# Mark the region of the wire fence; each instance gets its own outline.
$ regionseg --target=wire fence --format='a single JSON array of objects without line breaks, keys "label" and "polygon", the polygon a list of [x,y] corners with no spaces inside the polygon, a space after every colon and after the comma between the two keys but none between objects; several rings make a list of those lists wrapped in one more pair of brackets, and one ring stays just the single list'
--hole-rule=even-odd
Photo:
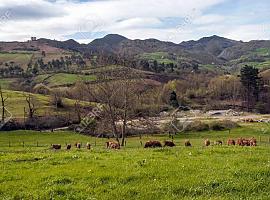
[{"label": "wire fence", "polygon": [[[53,147],[52,146],[52,144],[60,144],[63,150],[64,149],[69,145],[73,146],[72,147],[72,148],[76,148],[75,141],[74,143],[68,142],[61,142],[50,143],[38,140],[34,141],[14,141],[10,140],[5,142],[0,142],[0,148],[44,148],[44,149]],[[172,135],[168,140],[174,141],[177,147],[178,146],[184,146],[185,141],[188,140],[195,146],[204,146],[204,139],[197,138],[185,139],[181,138],[180,140],[179,138],[175,139]],[[143,147],[146,141],[148,141],[148,138],[144,138],[140,137],[140,139],[136,140],[129,140],[127,139],[124,143],[124,147],[130,148],[135,147]],[[81,148],[86,148],[88,143],[93,147],[106,147],[106,141],[110,141],[107,139],[100,139],[102,140],[97,140],[89,142],[82,142],[84,141],[76,142],[81,144]],[[270,146],[270,137],[263,137],[259,136],[257,139],[257,146]],[[218,140],[222,141],[222,146],[228,146],[227,143],[228,138],[219,138]],[[215,144],[216,140],[211,140],[211,146],[216,146]],[[165,141],[164,138],[161,140],[161,142]],[[237,141],[237,139],[234,140]]]}]

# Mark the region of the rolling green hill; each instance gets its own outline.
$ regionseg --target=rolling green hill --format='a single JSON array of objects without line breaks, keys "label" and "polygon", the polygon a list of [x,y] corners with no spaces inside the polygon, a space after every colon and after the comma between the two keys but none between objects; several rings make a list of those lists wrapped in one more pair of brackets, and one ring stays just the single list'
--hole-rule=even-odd
[{"label": "rolling green hill", "polygon": [[[51,115],[58,113],[56,114],[66,114],[73,110],[73,108],[75,101],[73,100],[68,99],[64,98],[63,103],[65,107],[62,109],[58,109],[56,110],[54,105],[52,105],[50,96],[37,94],[31,94],[32,95],[34,100],[35,106],[37,109],[36,115],[52,114]],[[20,92],[22,91],[3,90],[5,98],[6,97],[8,97],[7,104],[7,109],[11,114],[13,118],[23,118],[24,116],[24,108],[29,108],[27,107],[26,96],[30,93]],[[85,101],[83,104],[87,104]]]},{"label": "rolling green hill", "polygon": [[48,86],[49,87],[53,87],[66,86],[72,85],[79,81],[85,82],[89,82],[97,80],[95,75],[85,75],[75,74],[61,73],[57,73],[55,74],[50,74],[40,75],[36,77],[34,81],[36,84],[41,83],[42,83]]}]

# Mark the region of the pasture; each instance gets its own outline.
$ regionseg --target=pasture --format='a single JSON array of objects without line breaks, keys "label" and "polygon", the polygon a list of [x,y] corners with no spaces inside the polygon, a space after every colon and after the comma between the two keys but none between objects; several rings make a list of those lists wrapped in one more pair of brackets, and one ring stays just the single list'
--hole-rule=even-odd
[{"label": "pasture", "polygon": [[[144,149],[140,142],[144,143],[149,140],[154,139],[162,141],[170,138],[166,135],[152,135],[140,137],[127,138],[127,145],[119,150],[111,150],[105,149],[105,143],[108,139],[95,138],[81,135],[70,132],[42,132],[26,131],[0,132],[0,199],[95,199],[99,200],[112,199],[144,199],[148,200],[167,199],[270,199],[270,159],[269,128],[267,124],[249,124],[233,130],[229,133],[228,131],[214,131],[187,133],[181,133],[174,137],[174,142],[178,145],[174,148]],[[209,138],[212,142],[219,139],[225,141],[229,138],[237,138],[242,136],[248,138],[254,136],[258,139],[258,147],[218,146],[203,147],[204,139]],[[73,145],[70,151],[65,150],[65,143],[73,143],[82,141],[83,149],[76,149]],[[50,144],[58,144],[62,144],[62,150],[50,150]],[[193,147],[184,147],[184,139],[189,139]],[[84,148],[87,141],[93,145],[91,151]]]},{"label": "pasture", "polygon": [[[75,100],[67,99],[68,98],[63,98],[63,103],[65,107],[66,108],[56,110],[54,106],[51,101],[51,97],[47,95],[35,94],[31,94],[33,97],[34,102],[37,109],[36,112],[37,115],[47,114],[46,113],[54,114],[58,113],[59,114],[66,115],[71,111],[73,111],[73,107],[75,102]],[[7,103],[8,117],[11,116],[14,118],[23,118],[25,114],[24,112],[24,108],[28,109],[26,98],[29,94],[29,93],[19,91],[7,90],[3,90],[4,96],[8,98]],[[87,103],[83,102],[83,105],[88,105]]]},{"label": "pasture", "polygon": [[96,80],[96,76],[94,75],[83,75],[75,74],[61,73],[58,73],[54,74],[50,74],[40,75],[35,78],[35,83],[43,83],[50,87],[55,87],[69,85],[75,84],[75,83],[80,81],[85,82],[95,81]]},{"label": "pasture", "polygon": [[12,53],[4,52],[0,52],[0,61],[1,65],[4,65],[4,63],[8,63],[13,62],[16,64],[18,64],[24,69],[28,68],[27,67],[27,65],[31,59],[33,54],[31,53]]}]

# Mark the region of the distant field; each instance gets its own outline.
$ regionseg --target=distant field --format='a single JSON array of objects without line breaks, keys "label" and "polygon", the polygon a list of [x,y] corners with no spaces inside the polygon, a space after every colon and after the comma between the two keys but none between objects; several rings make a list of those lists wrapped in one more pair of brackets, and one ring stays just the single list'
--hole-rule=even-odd
[{"label": "distant field", "polygon": [[94,81],[96,80],[96,76],[94,75],[84,75],[72,74],[62,73],[57,73],[59,74],[40,75],[35,78],[35,82],[38,83],[45,83],[47,86],[52,87],[62,86],[65,85],[74,84],[79,81],[85,82]]},{"label": "distant field", "polygon": [[[27,103],[25,99],[27,94],[27,93],[20,92],[18,91],[4,90],[4,96],[8,96],[7,104],[7,108],[8,110],[14,118],[23,118],[24,116],[24,107],[27,108]],[[37,108],[37,115],[48,113],[52,114],[57,112],[58,113],[63,114],[69,111],[69,109],[68,108],[61,110],[56,111],[54,107],[51,103],[50,100],[50,96],[41,95],[37,94],[33,94],[36,108]],[[63,101],[65,106],[72,106],[74,105],[74,101],[69,99],[64,99]]]},{"label": "distant field", "polygon": [[26,69],[26,68],[28,64],[31,59],[32,55],[32,53],[6,53],[0,52],[0,62],[2,66],[6,63],[13,62],[16,64],[19,64],[22,68]]},{"label": "distant field", "polygon": [[[141,199],[150,200],[163,199],[167,200],[192,199],[270,199],[270,146],[268,142],[269,132],[269,126],[264,124],[251,124],[253,125],[232,130],[230,134],[226,131],[220,132],[208,132],[180,134],[173,139],[178,146],[171,149],[167,148],[161,149],[144,149],[140,144],[140,140],[144,142],[150,139],[157,139],[161,141],[168,139],[168,136],[145,136],[141,138],[128,138],[126,147],[118,151],[108,150],[103,146],[108,139],[97,139],[68,132],[43,133],[27,131],[4,132],[0,133],[0,190],[0,199],[95,199],[99,200],[120,199]],[[208,138],[213,141],[217,139],[225,140],[229,138],[236,138],[241,136],[246,137],[256,136],[257,140],[260,135],[262,141],[258,147],[237,147],[219,146],[203,147],[203,139]],[[83,143],[90,142],[94,148],[90,151],[84,148],[80,150],[73,149],[69,151],[64,150],[56,151],[48,149],[51,143],[61,143],[64,147],[66,143],[74,143],[79,141]],[[190,140],[194,147],[188,148],[183,146],[185,138]]]},{"label": "distant field", "polygon": [[156,52],[154,53],[145,53],[140,56],[143,59],[154,61],[155,60],[159,63],[169,64],[172,63],[176,64],[176,61],[171,59],[169,59],[169,54],[165,52]]},{"label": "distant field", "polygon": [[17,79],[6,78],[2,78],[4,79],[0,79],[0,85],[2,88],[3,89],[10,89],[11,84]]}]

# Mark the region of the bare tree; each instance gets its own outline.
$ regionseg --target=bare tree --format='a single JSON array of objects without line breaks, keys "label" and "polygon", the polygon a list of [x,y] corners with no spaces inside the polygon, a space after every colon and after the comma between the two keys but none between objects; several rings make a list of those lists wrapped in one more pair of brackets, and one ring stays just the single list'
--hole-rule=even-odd
[{"label": "bare tree", "polygon": [[34,117],[34,113],[35,114],[37,109],[35,104],[35,100],[32,94],[27,94],[29,95],[26,95],[25,99],[27,103],[28,109],[28,115],[29,119],[32,119]]},{"label": "bare tree", "polygon": [[1,104],[2,111],[1,122],[5,122],[6,114],[6,106],[7,106],[6,102],[8,98],[9,97],[4,97],[4,93],[0,84],[0,90]]},{"label": "bare tree", "polygon": [[[103,117],[107,118],[111,128],[113,136],[120,145],[120,138],[122,138],[121,143],[122,147],[125,143],[126,134],[127,132],[128,122],[134,115],[133,109],[136,102],[137,102],[136,91],[136,81],[138,81],[135,74],[127,68],[126,71],[119,74],[120,72],[116,75],[122,79],[120,80],[110,80],[105,76],[99,77],[98,83],[94,85],[87,85],[85,91],[88,93],[89,99],[93,100],[103,105]],[[122,127],[120,132],[119,127]]]}]

